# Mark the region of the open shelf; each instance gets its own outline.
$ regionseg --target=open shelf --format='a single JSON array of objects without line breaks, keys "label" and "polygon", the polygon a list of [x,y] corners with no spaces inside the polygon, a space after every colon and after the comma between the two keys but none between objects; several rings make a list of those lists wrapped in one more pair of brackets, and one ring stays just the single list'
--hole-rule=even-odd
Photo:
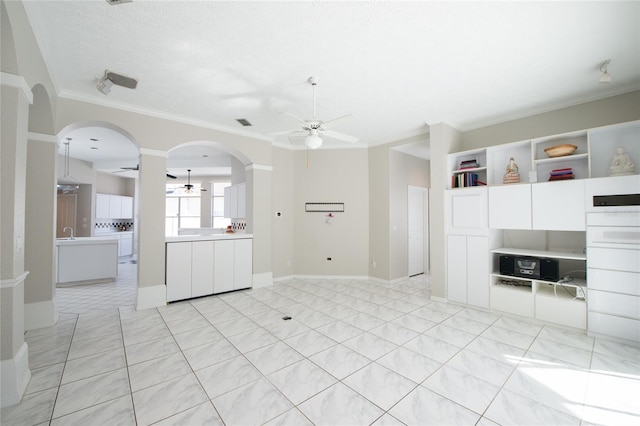
[{"label": "open shelf", "polygon": [[502,254],[537,257],[550,258],[572,260],[586,260],[586,254],[560,251],[554,251],[536,250],[520,248],[510,248],[502,247],[501,248],[491,249],[491,253]]}]

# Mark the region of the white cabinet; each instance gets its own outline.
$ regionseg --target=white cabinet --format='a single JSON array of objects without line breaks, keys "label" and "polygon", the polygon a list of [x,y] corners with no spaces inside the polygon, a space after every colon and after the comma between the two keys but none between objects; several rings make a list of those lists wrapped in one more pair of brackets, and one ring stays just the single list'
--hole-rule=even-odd
[{"label": "white cabinet", "polygon": [[129,219],[133,218],[133,197],[115,195],[105,194],[96,194],[96,219]]},{"label": "white cabinet", "polygon": [[214,267],[213,262],[213,241],[196,241],[192,242],[178,242],[166,244],[166,271],[167,301],[173,301],[213,294]]},{"label": "white cabinet", "polygon": [[166,273],[167,301],[175,301],[253,287],[252,260],[252,238],[241,238],[240,239],[170,242],[166,243]]},{"label": "white cabinet", "polygon": [[447,265],[448,299],[452,301],[485,308],[489,307],[489,266],[488,258],[489,248],[488,237],[481,236],[449,235],[447,249]]},{"label": "white cabinet", "polygon": [[488,210],[487,205],[487,187],[474,187],[446,191],[446,204],[447,223],[449,230],[457,231],[454,233],[473,234],[486,234],[488,225],[487,214]]},{"label": "white cabinet", "polygon": [[110,195],[109,198],[109,217],[112,218],[120,218],[122,213],[122,197],[118,196]]},{"label": "white cabinet", "polygon": [[224,208],[224,217],[233,219],[246,217],[246,184],[244,183],[229,186],[224,188],[224,197],[225,201]]},{"label": "white cabinet", "polygon": [[196,297],[213,294],[214,292],[214,243],[211,241],[197,241],[192,242],[191,265],[191,297]]},{"label": "white cabinet", "polygon": [[133,233],[123,233],[119,235],[120,242],[119,240],[119,256],[129,256],[133,254]]},{"label": "white cabinet", "polygon": [[242,183],[237,185],[237,199],[236,203],[237,209],[237,218],[246,218],[246,183]]},{"label": "white cabinet", "polygon": [[215,241],[214,250],[214,277],[213,281],[214,287],[213,292],[218,293],[247,288],[251,288],[253,275],[252,270],[252,239],[236,239],[234,240]]},{"label": "white cabinet", "polygon": [[133,197],[126,196],[122,196],[121,199],[121,214],[120,218],[123,219],[132,219],[133,217]]},{"label": "white cabinet", "polygon": [[587,252],[589,285],[588,294],[588,321],[590,334],[611,336],[640,343],[640,212],[634,211],[588,213]]},{"label": "white cabinet", "polygon": [[109,201],[110,195],[104,194],[96,194],[96,213],[95,217],[98,219],[110,218],[110,203]]},{"label": "white cabinet", "polygon": [[179,242],[177,243],[170,243],[166,244],[166,275],[167,301],[183,300],[191,297],[192,257],[192,242]]},{"label": "white cabinet", "polygon": [[540,183],[532,185],[532,218],[533,229],[550,230],[582,231],[586,230],[585,197],[584,180],[568,180],[563,181]]},{"label": "white cabinet", "polygon": [[499,186],[489,187],[488,192],[489,202],[489,227],[496,229],[531,229],[532,223],[532,209],[531,188],[531,184],[513,184]]}]

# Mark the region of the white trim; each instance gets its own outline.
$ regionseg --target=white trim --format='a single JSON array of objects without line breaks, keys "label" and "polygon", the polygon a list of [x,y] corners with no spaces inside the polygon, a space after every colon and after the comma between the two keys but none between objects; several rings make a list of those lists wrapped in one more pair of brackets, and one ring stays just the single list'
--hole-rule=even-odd
[{"label": "white trim", "polygon": [[21,89],[25,96],[29,102],[29,104],[33,104],[33,94],[26,81],[22,76],[4,72],[0,72],[0,80],[1,84],[7,86],[16,88]]},{"label": "white trim", "polygon": [[33,132],[28,132],[27,137],[28,141],[46,142],[53,143],[57,145],[59,144],[59,142],[56,136],[54,135],[45,134]]},{"label": "white trim", "polygon": [[166,151],[157,150],[153,149],[145,148],[139,148],[139,151],[140,155],[147,155],[161,157],[168,158],[168,152]]},{"label": "white trim", "polygon": [[167,298],[166,293],[166,284],[159,284],[161,285],[138,287],[137,292],[136,310],[148,309],[166,305]]},{"label": "white trim", "polygon": [[437,302],[445,303],[449,303],[447,298],[444,298],[431,295],[430,299]]},{"label": "white trim", "polygon": [[28,345],[23,342],[22,346],[14,358],[0,361],[0,408],[4,408],[8,406],[16,404],[20,402],[28,384],[31,378],[31,373],[28,367]]},{"label": "white trim", "polygon": [[148,109],[107,99],[97,98],[66,90],[62,90],[57,97],[75,101],[84,102],[109,108],[132,112],[152,117],[196,126],[226,133],[255,139],[270,142],[272,139],[263,135],[222,126],[216,125],[210,122],[177,115],[155,110]]},{"label": "white trim", "polygon": [[269,287],[273,285],[273,276],[272,272],[267,272],[263,273],[253,274],[253,283],[252,288],[257,289],[255,288]]},{"label": "white trim", "polygon": [[245,167],[245,171],[258,170],[271,172],[273,171],[273,167],[272,166],[256,164],[250,164]]},{"label": "white trim", "polygon": [[30,303],[25,303],[24,308],[24,327],[26,331],[52,326],[57,322],[58,314],[54,300],[47,300],[49,301]]},{"label": "white trim", "polygon": [[288,275],[290,276],[286,276],[275,278],[273,280],[274,284],[277,283],[281,283],[289,281],[295,278],[294,277],[293,275],[292,275]]},{"label": "white trim", "polygon": [[11,288],[15,287],[24,282],[26,278],[29,273],[29,271],[25,271],[24,273],[19,276],[15,278],[12,278],[0,280],[0,289]]}]

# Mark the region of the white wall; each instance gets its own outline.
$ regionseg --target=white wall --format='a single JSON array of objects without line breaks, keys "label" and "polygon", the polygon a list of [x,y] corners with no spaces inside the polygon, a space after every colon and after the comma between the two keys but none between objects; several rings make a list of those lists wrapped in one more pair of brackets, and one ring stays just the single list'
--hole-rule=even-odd
[{"label": "white wall", "polygon": [[[295,151],[293,160],[294,176],[294,271],[295,275],[360,276],[368,276],[369,226],[369,209],[368,154],[366,149],[351,149],[329,150],[318,149],[308,152],[308,163],[306,151]],[[345,213],[335,213],[331,224],[326,223],[326,213],[305,213],[305,202],[345,202]]]}]

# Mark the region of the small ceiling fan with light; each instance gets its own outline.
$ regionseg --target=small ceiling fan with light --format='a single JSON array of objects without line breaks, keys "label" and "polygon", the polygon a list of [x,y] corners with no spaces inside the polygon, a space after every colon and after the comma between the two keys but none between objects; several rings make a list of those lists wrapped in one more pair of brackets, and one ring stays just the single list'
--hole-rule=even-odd
[{"label": "small ceiling fan with light", "polygon": [[321,136],[325,136],[331,138],[350,143],[357,143],[359,138],[331,130],[338,122],[352,116],[350,114],[327,121],[323,121],[316,118],[316,110],[315,91],[318,80],[314,77],[310,77],[307,81],[311,84],[313,91],[313,118],[310,120],[304,120],[291,113],[282,113],[302,123],[302,130],[285,131],[281,132],[273,133],[272,136],[286,135],[293,136],[306,136],[304,140],[305,145],[310,149],[317,149],[322,145],[323,141]]},{"label": "small ceiling fan with light", "polygon": [[[188,180],[187,184],[184,185],[185,190],[183,191],[186,193],[193,193],[193,188],[196,186],[190,183],[190,179],[191,169],[188,169]],[[207,190],[206,188],[202,188],[201,186],[200,191],[206,192]]]}]

